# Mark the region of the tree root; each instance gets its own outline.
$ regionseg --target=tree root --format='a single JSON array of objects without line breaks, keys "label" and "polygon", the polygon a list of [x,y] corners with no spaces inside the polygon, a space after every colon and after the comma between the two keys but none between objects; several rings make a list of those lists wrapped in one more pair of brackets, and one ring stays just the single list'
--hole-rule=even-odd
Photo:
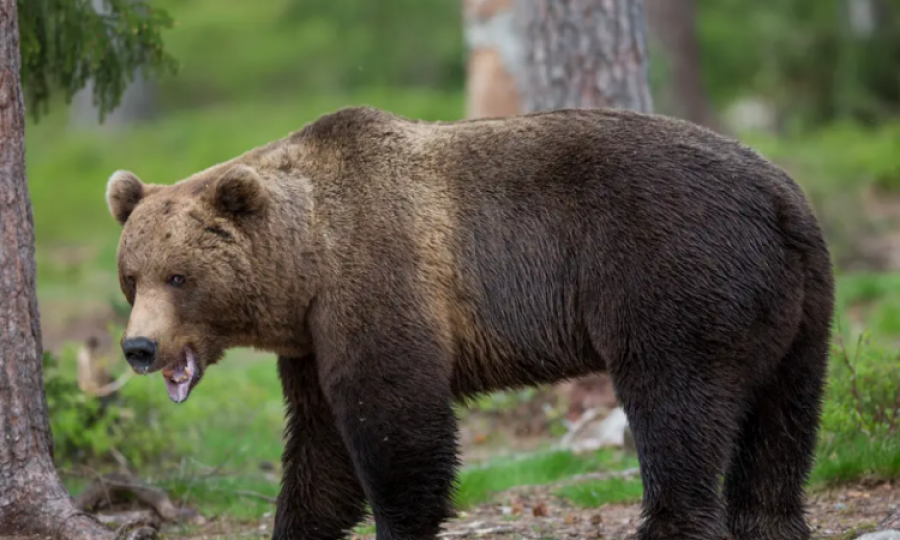
[{"label": "tree root", "polygon": [[114,532],[92,516],[76,510],[71,505],[71,499],[49,501],[40,507],[29,506],[29,511],[17,512],[16,518],[4,523],[0,540],[159,540],[156,528],[141,522],[127,523]]}]

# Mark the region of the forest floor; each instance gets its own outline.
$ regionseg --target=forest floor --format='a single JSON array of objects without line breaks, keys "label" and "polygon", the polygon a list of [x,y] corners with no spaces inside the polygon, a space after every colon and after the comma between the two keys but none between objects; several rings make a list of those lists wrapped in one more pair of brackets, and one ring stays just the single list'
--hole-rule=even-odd
[{"label": "forest floor", "polygon": [[[476,538],[484,540],[559,539],[624,540],[635,531],[640,519],[640,505],[636,503],[603,505],[597,508],[581,508],[552,494],[557,485],[520,486],[495,495],[492,501],[474,507],[446,524],[442,538]],[[887,483],[875,485],[858,483],[830,490],[811,492],[809,499],[809,518],[816,539],[851,539],[877,528],[879,523],[896,510],[900,501],[900,485]],[[217,540],[227,538],[269,538],[274,518],[268,515],[257,523],[237,523],[226,519],[214,521],[193,529],[184,536],[172,533],[166,534],[166,538],[189,538],[195,540]],[[374,529],[369,526],[363,533],[353,536],[357,540],[371,540],[375,538]]]}]

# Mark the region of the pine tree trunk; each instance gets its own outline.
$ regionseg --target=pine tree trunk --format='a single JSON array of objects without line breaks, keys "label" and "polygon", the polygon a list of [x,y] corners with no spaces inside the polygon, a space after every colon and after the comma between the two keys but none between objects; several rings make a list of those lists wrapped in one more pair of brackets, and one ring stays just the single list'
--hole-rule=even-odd
[{"label": "pine tree trunk", "polygon": [[[630,109],[640,112],[652,112],[652,101],[649,84],[649,65],[643,0],[514,0],[517,30],[524,44],[522,66],[518,78],[521,112],[534,112],[563,108],[590,108],[605,107]],[[571,397],[566,418],[574,421],[588,408],[614,404],[616,399],[607,375],[597,375],[582,378],[568,384],[567,394]]]},{"label": "pine tree trunk", "polygon": [[648,80],[648,65],[643,0],[516,0],[515,6],[518,23],[526,44],[520,82],[523,112],[529,112],[574,107],[604,107],[625,108],[643,112],[652,111],[652,102]]},{"label": "pine tree trunk", "polygon": [[20,82],[20,58],[16,0],[0,0],[0,537],[27,536],[78,539],[112,538],[112,532],[93,519],[77,511],[70,496],[58,478],[52,459],[52,442],[42,376],[41,334],[36,296],[33,218],[25,175],[24,108]]},{"label": "pine tree trunk", "polygon": [[699,46],[696,35],[696,0],[646,0],[647,4],[646,8],[649,27],[660,52],[665,60],[668,76],[662,92],[660,112],[682,118],[720,132],[724,131],[710,104],[702,76]]}]

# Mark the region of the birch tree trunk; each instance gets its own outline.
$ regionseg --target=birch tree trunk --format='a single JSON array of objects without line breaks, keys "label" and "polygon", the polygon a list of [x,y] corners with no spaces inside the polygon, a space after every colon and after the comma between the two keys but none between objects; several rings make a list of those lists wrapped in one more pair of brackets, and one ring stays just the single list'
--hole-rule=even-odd
[{"label": "birch tree trunk", "polygon": [[519,81],[522,98],[522,113],[573,107],[602,107],[625,108],[641,112],[649,112],[653,109],[648,79],[648,61],[643,0],[515,0],[515,8],[520,32],[525,41],[524,64]]},{"label": "birch tree trunk", "polygon": [[19,37],[16,0],[0,0],[0,536],[33,536],[83,540],[113,537],[112,532],[93,519],[77,511],[71,498],[57,476],[52,457],[52,442],[42,376],[41,330],[36,296],[33,217],[25,173],[25,123],[23,97],[21,91]]}]

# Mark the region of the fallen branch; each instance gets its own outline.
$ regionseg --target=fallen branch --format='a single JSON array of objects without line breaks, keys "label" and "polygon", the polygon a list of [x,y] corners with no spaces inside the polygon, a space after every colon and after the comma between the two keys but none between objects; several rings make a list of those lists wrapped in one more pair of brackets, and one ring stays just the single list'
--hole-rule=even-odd
[{"label": "fallen branch", "polygon": [[112,473],[100,476],[81,493],[75,500],[76,507],[84,512],[104,505],[111,506],[118,500],[126,500],[123,496],[129,494],[142,503],[153,509],[159,517],[166,521],[177,522],[182,514],[173,504],[166,493],[160,489],[141,484],[125,473]]}]

